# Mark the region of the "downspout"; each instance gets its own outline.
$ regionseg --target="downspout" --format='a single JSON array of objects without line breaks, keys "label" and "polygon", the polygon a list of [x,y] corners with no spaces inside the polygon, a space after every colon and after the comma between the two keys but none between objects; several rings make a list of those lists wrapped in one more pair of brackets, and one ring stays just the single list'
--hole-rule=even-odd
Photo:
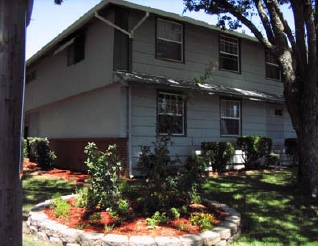
[{"label": "downspout", "polygon": [[128,123],[128,130],[127,128],[128,134],[128,150],[129,168],[129,177],[132,178],[133,178],[133,174],[132,165],[133,164],[132,157],[132,140],[131,142],[132,136],[131,132],[132,126],[132,91],[131,86],[128,86]]},{"label": "downspout", "polygon": [[[116,25],[110,21],[101,16],[96,12],[94,13],[96,18],[100,20],[106,24],[114,28],[127,35],[128,35],[129,39],[129,58],[128,56],[129,62],[129,72],[133,72],[132,63],[133,60],[132,57],[133,37],[135,32],[146,20],[149,16],[150,15],[148,11],[147,11],[142,19],[134,26],[130,32]],[[127,129],[128,143],[128,150],[129,172],[129,177],[133,179],[132,168],[132,144],[131,140],[132,134],[131,135],[132,125],[132,90],[130,86],[128,84],[128,93],[127,91],[128,103],[127,107],[128,115]]]}]

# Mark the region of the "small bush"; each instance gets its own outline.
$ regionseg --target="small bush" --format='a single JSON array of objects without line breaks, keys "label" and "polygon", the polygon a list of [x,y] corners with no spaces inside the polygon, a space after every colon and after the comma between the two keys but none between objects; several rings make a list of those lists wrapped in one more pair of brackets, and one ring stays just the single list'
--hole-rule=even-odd
[{"label": "small bush", "polygon": [[121,199],[117,202],[117,206],[116,210],[119,215],[127,215],[129,212],[129,204],[127,200],[125,199]]},{"label": "small bush", "polygon": [[193,225],[197,225],[199,226],[201,231],[204,231],[213,229],[214,225],[215,225],[216,221],[215,217],[211,214],[207,213],[199,213],[197,214],[191,215],[190,219],[190,223]]},{"label": "small bush", "polygon": [[284,143],[285,147],[285,152],[288,157],[291,161],[293,165],[297,165],[298,163],[298,154],[297,143],[297,139],[295,138],[287,138]]},{"label": "small bush", "polygon": [[160,224],[165,224],[169,221],[168,217],[167,217],[165,212],[161,213],[158,211],[156,211],[151,218],[146,218],[146,222],[148,226],[158,226]]},{"label": "small bush", "polygon": [[141,154],[139,157],[138,168],[142,175],[146,177],[147,179],[144,195],[144,213],[151,214],[155,211],[168,207],[174,206],[178,201],[180,197],[180,175],[178,175],[178,169],[176,164],[180,162],[177,156],[174,159],[170,157],[169,147],[172,143],[169,136],[160,136],[154,144],[154,151],[151,151],[149,146],[141,146]]},{"label": "small bush", "polygon": [[91,176],[85,181],[91,185],[89,189],[88,196],[87,207],[91,207],[100,206],[103,208],[112,208],[121,197],[120,190],[119,192],[120,180],[121,162],[115,153],[116,145],[110,145],[105,152],[99,151],[95,143],[89,143],[85,148],[84,153],[87,154],[87,159],[85,163],[88,167],[88,174]]},{"label": "small bush", "polygon": [[178,219],[180,216],[180,215],[179,211],[175,208],[174,207],[170,209],[170,211],[174,219]]},{"label": "small bush", "polygon": [[68,216],[71,205],[66,201],[61,198],[61,194],[58,193],[54,195],[50,205],[50,208],[54,211],[54,215],[59,218],[64,218]]},{"label": "small bush", "polygon": [[201,150],[203,151],[203,155],[205,159],[208,164],[207,165],[210,163],[213,170],[214,171],[221,172],[225,170],[226,166],[229,162],[234,153],[234,146],[229,142],[202,142],[201,145]]},{"label": "small bush", "polygon": [[48,139],[49,138],[42,138],[30,137],[28,138],[27,139],[27,148],[28,156],[31,162],[34,162],[38,164],[41,168],[46,170],[52,168],[53,164],[53,161],[57,158],[54,152],[50,150],[50,143]]},{"label": "small bush", "polygon": [[84,208],[82,207],[87,207],[88,200],[89,194],[89,189],[88,187],[84,187],[78,190],[76,190],[76,194],[78,195],[76,199],[76,206],[80,207]]},{"label": "small bush", "polygon": [[257,136],[243,136],[237,138],[237,144],[240,149],[245,152],[245,167],[248,169],[263,168],[268,166],[269,164],[270,155],[272,151],[272,141],[270,138]]}]

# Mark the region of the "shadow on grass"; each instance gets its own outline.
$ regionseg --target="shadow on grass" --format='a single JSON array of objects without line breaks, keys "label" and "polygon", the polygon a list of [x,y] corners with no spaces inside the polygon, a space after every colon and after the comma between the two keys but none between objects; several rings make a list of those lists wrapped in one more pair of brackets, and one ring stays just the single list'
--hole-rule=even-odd
[{"label": "shadow on grass", "polygon": [[305,245],[311,243],[318,243],[318,205],[316,200],[310,200],[302,188],[297,185],[296,170],[289,170],[287,171],[281,171],[250,175],[224,176],[211,179],[205,187],[205,194],[212,199],[223,202],[237,209],[242,215],[242,235],[234,245]]},{"label": "shadow on grass", "polygon": [[29,212],[35,205],[48,199],[51,199],[54,194],[59,193],[63,195],[74,193],[76,189],[76,185],[65,181],[61,179],[50,178],[43,176],[36,176],[27,174],[23,176],[22,180],[23,194],[22,200],[23,204],[23,220],[26,220]]}]

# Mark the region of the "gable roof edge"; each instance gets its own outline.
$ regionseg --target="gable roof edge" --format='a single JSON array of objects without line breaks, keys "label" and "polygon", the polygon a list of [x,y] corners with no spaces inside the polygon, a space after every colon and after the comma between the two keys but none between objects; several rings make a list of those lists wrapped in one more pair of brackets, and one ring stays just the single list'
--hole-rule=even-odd
[{"label": "gable roof edge", "polygon": [[95,17],[95,12],[100,10],[110,4],[112,4],[124,7],[138,10],[152,13],[160,16],[177,20],[183,22],[206,28],[212,30],[221,32],[251,41],[258,42],[257,38],[245,34],[229,30],[223,31],[218,27],[209,23],[189,17],[180,15],[162,10],[149,7],[121,0],[104,0],[96,5],[77,20],[69,26],[44,46],[25,62],[27,67],[43,56],[52,48],[59,42],[61,41],[73,32],[77,30],[85,24]]}]

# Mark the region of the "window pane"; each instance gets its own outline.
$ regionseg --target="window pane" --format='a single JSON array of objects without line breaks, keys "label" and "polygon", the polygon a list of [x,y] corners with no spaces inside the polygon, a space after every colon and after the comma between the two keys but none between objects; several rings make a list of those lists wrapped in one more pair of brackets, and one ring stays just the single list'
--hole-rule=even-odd
[{"label": "window pane", "polygon": [[233,71],[239,71],[238,62],[238,58],[237,56],[233,56],[224,54],[220,54],[220,68]]},{"label": "window pane", "polygon": [[175,23],[158,19],[157,34],[158,38],[168,39],[168,40],[181,42],[182,40],[182,25],[180,24]]},{"label": "window pane", "polygon": [[163,40],[157,39],[156,54],[158,58],[162,58],[174,60],[179,61],[183,60],[182,59],[182,45],[178,43],[171,42]]},{"label": "window pane", "polygon": [[183,116],[165,115],[159,115],[158,118],[158,127],[159,133],[164,134],[183,134]]},{"label": "window pane", "polygon": [[239,135],[239,129],[240,127],[239,120],[235,119],[221,119],[221,135]]},{"label": "window pane", "polygon": [[158,96],[158,132],[162,134],[184,134],[184,100],[182,95],[166,93],[159,93]]}]

